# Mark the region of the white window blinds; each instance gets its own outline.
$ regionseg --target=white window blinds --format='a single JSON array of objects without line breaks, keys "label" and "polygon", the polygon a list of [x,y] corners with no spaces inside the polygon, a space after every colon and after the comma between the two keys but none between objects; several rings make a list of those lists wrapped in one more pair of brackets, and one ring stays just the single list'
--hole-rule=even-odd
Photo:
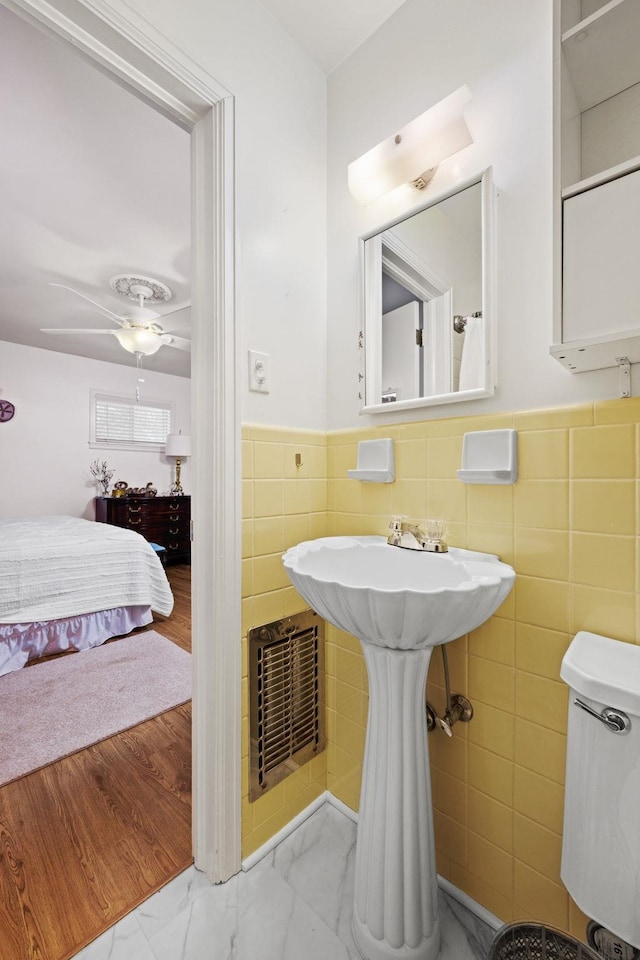
[{"label": "white window blinds", "polygon": [[138,402],[132,399],[109,396],[101,394],[92,394],[92,445],[108,447],[112,446],[149,450],[163,447],[171,427],[172,405],[150,401]]}]

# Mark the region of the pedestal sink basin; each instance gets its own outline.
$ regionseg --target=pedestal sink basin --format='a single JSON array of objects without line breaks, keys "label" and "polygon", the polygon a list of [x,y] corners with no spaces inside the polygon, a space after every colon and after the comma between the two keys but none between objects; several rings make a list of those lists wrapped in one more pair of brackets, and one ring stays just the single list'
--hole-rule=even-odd
[{"label": "pedestal sink basin", "polygon": [[295,587],[315,611],[335,625],[363,641],[394,649],[412,649],[440,644],[461,636],[485,622],[494,612],[510,591],[515,575],[513,569],[492,555],[453,548],[447,553],[437,554],[390,546],[383,536],[348,537],[323,538],[301,543],[286,552],[282,561]]},{"label": "pedestal sink basin", "polygon": [[357,840],[353,933],[358,948],[365,960],[436,960],[440,945],[425,702],[426,676],[432,647],[457,638],[483,624],[496,610],[512,589],[516,572],[493,555],[457,549],[439,555],[390,546],[384,537],[328,537],[302,543],[284,553],[283,563],[293,584],[309,605],[333,625],[358,637],[362,643],[369,678],[369,708]]}]

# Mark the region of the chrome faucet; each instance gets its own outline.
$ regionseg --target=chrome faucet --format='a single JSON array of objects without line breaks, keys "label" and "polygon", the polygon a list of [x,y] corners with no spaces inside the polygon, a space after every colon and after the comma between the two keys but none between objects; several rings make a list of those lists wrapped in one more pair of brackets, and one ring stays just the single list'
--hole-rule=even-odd
[{"label": "chrome faucet", "polygon": [[409,549],[440,553],[448,552],[448,545],[444,539],[445,525],[445,520],[431,520],[421,521],[411,520],[405,516],[393,516],[390,521],[387,542],[391,545]]}]

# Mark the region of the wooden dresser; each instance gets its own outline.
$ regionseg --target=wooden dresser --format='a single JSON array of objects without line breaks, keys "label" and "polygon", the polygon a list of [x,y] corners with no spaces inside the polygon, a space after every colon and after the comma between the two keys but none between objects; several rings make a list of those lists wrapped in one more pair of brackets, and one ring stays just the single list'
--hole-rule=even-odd
[{"label": "wooden dresser", "polygon": [[166,563],[190,563],[191,556],[190,541],[190,496],[159,496],[150,498],[130,498],[96,497],[96,521],[132,529],[143,535],[146,540],[160,545],[166,548]]}]

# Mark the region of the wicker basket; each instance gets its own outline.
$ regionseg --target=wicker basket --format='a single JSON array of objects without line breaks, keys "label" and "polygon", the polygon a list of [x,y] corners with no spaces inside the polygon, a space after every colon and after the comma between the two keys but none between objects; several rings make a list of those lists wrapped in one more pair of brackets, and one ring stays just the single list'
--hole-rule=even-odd
[{"label": "wicker basket", "polygon": [[559,930],[542,924],[521,922],[508,924],[499,929],[491,944],[487,960],[602,960],[601,956],[574,938]]}]

